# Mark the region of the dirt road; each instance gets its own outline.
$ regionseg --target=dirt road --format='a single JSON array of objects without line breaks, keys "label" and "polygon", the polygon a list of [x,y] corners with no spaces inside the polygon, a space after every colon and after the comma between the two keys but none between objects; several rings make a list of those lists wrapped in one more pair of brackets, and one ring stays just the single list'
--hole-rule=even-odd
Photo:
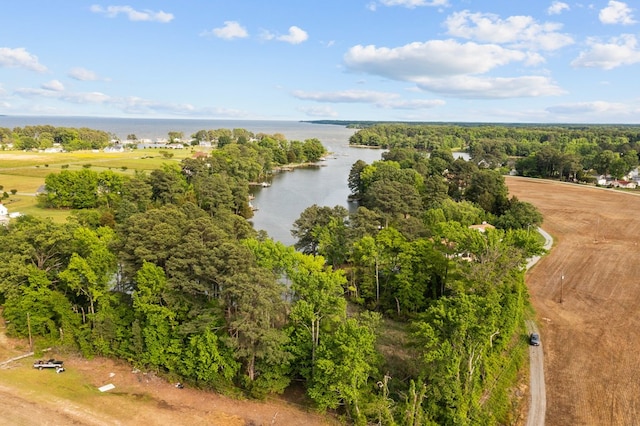
[{"label": "dirt road", "polygon": [[640,285],[639,243],[640,239],[640,197],[629,193],[555,182],[506,177],[510,194],[536,205],[544,216],[543,228],[553,236],[555,243],[553,250],[532,268],[526,278],[543,340],[541,348],[544,353],[547,403],[546,425],[631,425],[640,423]]},{"label": "dirt road", "polygon": [[[530,370],[530,380],[529,393],[530,397],[529,406],[526,426],[544,426],[546,413],[546,392],[544,372],[544,355],[541,347],[530,346],[529,350]],[[551,250],[553,245],[553,237],[541,228],[538,228],[538,232],[544,237],[545,241],[544,248],[547,252]],[[536,323],[532,320],[526,320],[526,327],[528,334],[535,333],[540,334]],[[535,264],[541,260],[541,256],[535,256],[528,260],[527,269],[532,268]]]},{"label": "dirt road", "polygon": [[[529,350],[530,360],[530,403],[526,426],[545,426],[546,402],[546,396],[543,355],[543,350],[541,346],[530,346]],[[526,324],[528,334],[535,333],[540,333],[534,321],[528,320]]]}]

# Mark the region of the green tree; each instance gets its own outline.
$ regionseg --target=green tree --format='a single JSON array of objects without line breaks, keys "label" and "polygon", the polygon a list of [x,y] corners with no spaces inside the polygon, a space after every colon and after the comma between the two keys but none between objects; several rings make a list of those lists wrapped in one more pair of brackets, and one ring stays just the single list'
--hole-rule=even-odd
[{"label": "green tree", "polygon": [[76,251],[72,254],[67,268],[58,275],[60,279],[67,287],[85,300],[88,305],[86,311],[84,303],[80,301],[80,309],[83,313],[83,323],[84,321],[84,312],[88,312],[92,325],[95,320],[96,306],[102,297],[106,296],[110,289],[109,284],[116,270],[116,256],[111,252],[109,247],[114,237],[114,233],[110,228],[104,227],[94,231],[87,228],[76,228],[73,239]]},{"label": "green tree", "polygon": [[543,220],[542,215],[536,207],[530,203],[521,201],[514,196],[509,201],[507,210],[496,220],[496,226],[505,229],[535,229],[542,224]]},{"label": "green tree", "polygon": [[138,355],[138,360],[143,364],[165,368],[170,371],[178,370],[178,358],[174,355],[180,353],[181,344],[175,333],[177,328],[176,313],[168,307],[166,301],[167,281],[163,269],[148,262],[144,262],[136,276],[137,287],[132,296],[134,309],[140,325],[143,348]]},{"label": "green tree", "polygon": [[180,131],[169,131],[168,134],[168,138],[170,143],[173,143],[182,141],[184,137],[184,133]]},{"label": "green tree", "polygon": [[348,216],[348,212],[343,206],[327,207],[321,207],[314,204],[303,211],[298,219],[294,222],[291,234],[298,240],[295,244],[296,249],[300,250],[306,254],[317,254],[318,252],[320,230],[327,227],[333,218],[339,222],[344,222]]},{"label": "green tree", "polygon": [[361,175],[362,171],[367,167],[367,163],[362,160],[358,160],[351,167],[348,179],[348,186],[351,191],[352,197],[356,199],[360,199],[365,189],[361,179]]},{"label": "green tree", "polygon": [[600,174],[605,174],[605,175],[609,174],[612,166],[617,157],[615,153],[610,150],[604,150],[596,156],[595,161],[594,167],[596,171]]},{"label": "green tree", "polygon": [[317,361],[313,379],[307,393],[320,409],[335,408],[343,404],[350,417],[358,424],[366,424],[366,418],[361,410],[362,400],[368,392],[368,380],[377,373],[378,357],[375,348],[375,330],[372,326],[359,324],[356,319],[350,318],[341,323],[333,334],[329,335],[323,342],[318,351]]},{"label": "green tree", "polygon": [[160,204],[177,203],[183,200],[185,191],[187,190],[187,185],[186,178],[182,175],[181,170],[177,165],[164,164],[161,169],[157,169],[152,171],[149,178],[149,182],[152,188],[152,199]]},{"label": "green tree", "polygon": [[220,339],[214,331],[207,327],[203,332],[191,335],[188,339],[186,346],[183,351],[178,367],[178,372],[184,376],[190,378],[200,385],[209,386],[215,388],[225,389],[225,387],[230,386],[232,380],[237,373],[239,368],[239,364],[234,358],[230,350],[225,347]]},{"label": "green tree", "polygon": [[284,349],[288,339],[283,329],[286,318],[283,299],[284,287],[267,270],[253,267],[247,260],[252,258],[248,250],[241,250],[227,260],[234,272],[225,278],[225,284],[222,289],[230,345],[238,358],[242,361],[244,369],[244,382],[254,395],[260,397],[272,392],[282,393],[290,381],[287,375],[290,354]]},{"label": "green tree", "polygon": [[344,319],[346,315],[346,301],[343,295],[343,289],[346,283],[343,271],[334,271],[324,266],[324,259],[310,256],[299,253],[292,253],[293,258],[286,270],[286,276],[290,283],[290,288],[293,293],[294,304],[291,309],[290,317],[293,324],[293,344],[298,346],[298,356],[297,364],[302,375],[308,379],[313,377],[317,349],[321,342],[323,333],[331,329],[332,325]]},{"label": "green tree", "polygon": [[490,170],[480,170],[473,175],[471,182],[465,193],[465,199],[476,203],[486,211],[495,214],[502,214],[506,208],[508,201],[508,191],[503,176],[496,171]]},{"label": "green tree", "polygon": [[312,162],[316,162],[320,160],[322,156],[326,154],[326,149],[322,144],[319,139],[315,138],[304,140],[302,148],[307,161]]}]

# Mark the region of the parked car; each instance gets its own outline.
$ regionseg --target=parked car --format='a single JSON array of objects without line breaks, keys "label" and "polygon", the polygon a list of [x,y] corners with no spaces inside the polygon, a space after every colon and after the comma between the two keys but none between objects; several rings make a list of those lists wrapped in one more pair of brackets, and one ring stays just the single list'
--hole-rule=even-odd
[{"label": "parked car", "polygon": [[530,345],[537,346],[539,346],[541,342],[540,341],[540,337],[538,333],[531,333],[529,337],[529,341]]},{"label": "parked car", "polygon": [[33,367],[38,369],[41,370],[45,368],[55,369],[57,373],[60,373],[65,371],[63,364],[63,361],[52,359],[50,359],[46,361],[42,360],[38,361],[33,364]]}]

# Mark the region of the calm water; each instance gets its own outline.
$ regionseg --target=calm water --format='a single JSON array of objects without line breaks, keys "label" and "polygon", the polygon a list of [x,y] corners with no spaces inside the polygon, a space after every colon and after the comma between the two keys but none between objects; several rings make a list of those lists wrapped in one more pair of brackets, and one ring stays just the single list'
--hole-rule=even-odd
[{"label": "calm water", "polygon": [[352,131],[341,126],[318,125],[293,121],[228,120],[180,119],[144,119],[122,118],[80,117],[26,116],[0,116],[0,127],[12,128],[30,125],[43,125],[47,124],[59,127],[85,127],[98,130],[102,130],[124,139],[130,134],[135,134],[138,139],[148,139],[167,138],[170,131],[183,132],[186,138],[200,130],[225,129],[241,128],[257,133],[265,133],[269,134],[282,133],[289,140],[301,140],[316,137],[322,140],[323,134],[330,138],[339,138],[345,135],[350,136]]},{"label": "calm water", "polygon": [[140,139],[149,139],[166,138],[169,131],[183,132],[186,138],[200,130],[241,128],[256,133],[281,133],[289,140],[303,140],[317,137],[333,154],[318,167],[279,173],[274,176],[271,188],[255,188],[252,204],[258,209],[252,221],[255,228],[265,230],[274,239],[290,246],[295,242],[290,233],[293,223],[300,215],[304,209],[314,204],[332,207],[339,205],[349,208],[347,179],[352,165],[359,159],[371,163],[381,158],[382,150],[353,148],[348,146],[348,139],[355,131],[342,126],[321,125],[291,121],[194,120],[95,118],[83,117],[17,117],[1,116],[0,127],[10,128],[41,124],[48,124],[58,127],[84,127],[106,131],[124,139],[129,134],[134,134]]},{"label": "calm water", "polygon": [[331,145],[325,144],[334,154],[318,167],[299,169],[289,172],[278,173],[274,176],[272,186],[267,188],[259,188],[254,191],[255,199],[251,202],[258,210],[252,220],[256,229],[265,229],[271,237],[288,245],[295,242],[290,233],[293,223],[300,215],[304,209],[314,204],[331,207],[338,205],[348,208],[356,207],[348,204],[347,198],[350,192],[347,184],[351,166],[360,159],[368,163],[381,159],[382,150],[352,148],[348,147],[348,138],[341,142],[335,141]]}]

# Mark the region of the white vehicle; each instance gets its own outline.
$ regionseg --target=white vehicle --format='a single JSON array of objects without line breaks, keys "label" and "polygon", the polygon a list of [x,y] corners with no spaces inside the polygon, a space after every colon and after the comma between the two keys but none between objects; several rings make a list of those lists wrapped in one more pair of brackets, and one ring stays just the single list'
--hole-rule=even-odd
[{"label": "white vehicle", "polygon": [[48,361],[40,360],[38,361],[33,364],[33,367],[38,369],[41,370],[45,368],[55,369],[57,373],[61,373],[61,372],[65,371],[63,364],[63,361],[52,359],[46,360]]}]

